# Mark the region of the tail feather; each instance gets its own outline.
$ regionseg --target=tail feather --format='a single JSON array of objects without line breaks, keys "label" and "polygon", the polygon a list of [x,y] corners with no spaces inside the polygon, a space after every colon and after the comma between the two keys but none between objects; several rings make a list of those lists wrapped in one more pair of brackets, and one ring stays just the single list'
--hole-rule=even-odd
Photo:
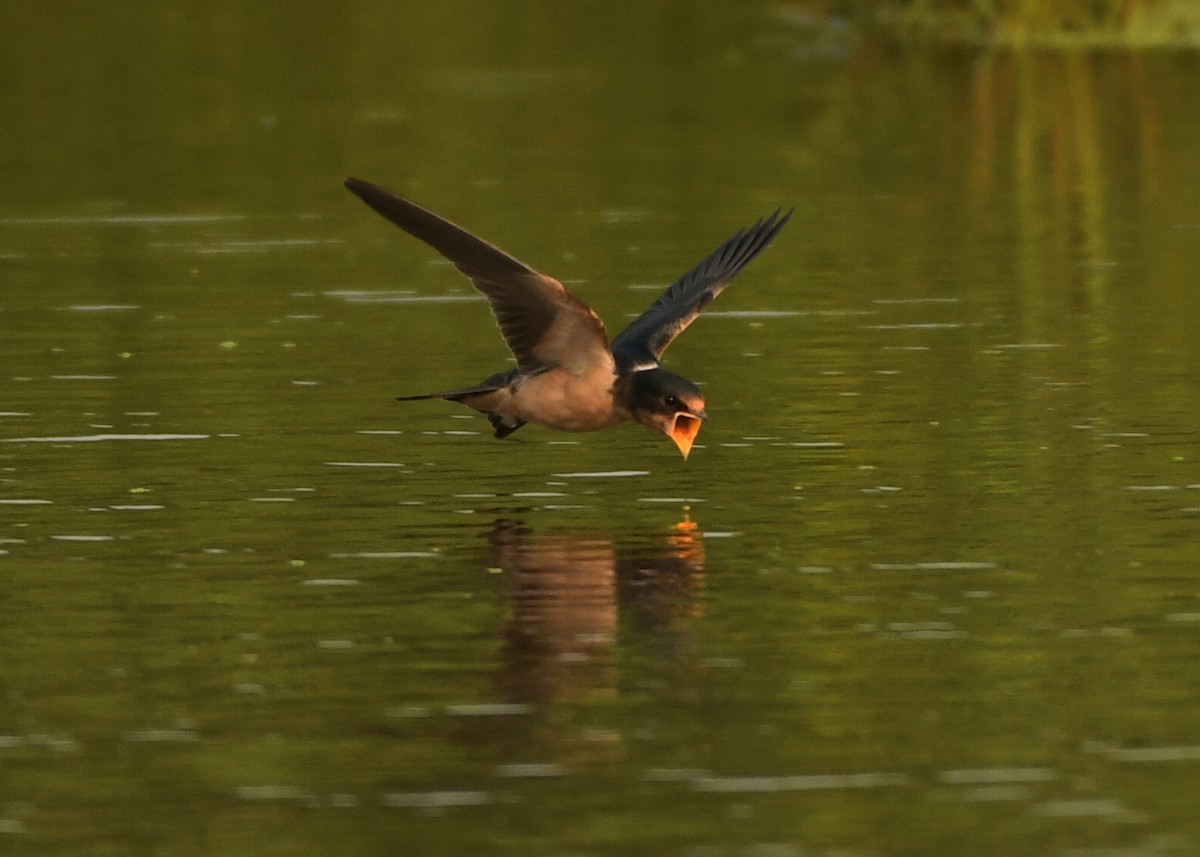
[{"label": "tail feather", "polygon": [[468,403],[466,399],[473,396],[502,390],[509,385],[515,374],[515,369],[494,375],[477,385],[469,388],[425,394],[396,397],[398,401],[412,401],[438,399],[461,403],[480,411],[486,415],[494,430],[494,437],[503,438],[525,425],[524,421],[519,420],[511,425],[509,419],[485,409],[480,402]]},{"label": "tail feather", "polygon": [[473,395],[494,392],[503,388],[503,385],[499,386],[486,384],[464,389],[424,394],[397,397],[397,401],[412,401],[436,399],[458,402],[467,397]]},{"label": "tail feather", "polygon": [[426,394],[396,397],[398,401],[411,401],[435,399],[441,399],[460,403],[465,398],[472,395],[494,392],[504,388],[514,381],[518,374],[518,370],[514,368],[494,374],[475,385],[468,388]]}]

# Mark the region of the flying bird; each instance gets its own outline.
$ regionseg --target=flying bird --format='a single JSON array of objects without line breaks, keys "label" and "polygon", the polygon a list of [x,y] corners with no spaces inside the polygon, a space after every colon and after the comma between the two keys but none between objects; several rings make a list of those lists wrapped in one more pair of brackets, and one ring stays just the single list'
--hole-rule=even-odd
[{"label": "flying bird", "polygon": [[440,399],[461,403],[488,416],[496,438],[503,438],[529,422],[564,431],[588,431],[607,428],[632,419],[671,438],[686,460],[706,415],[704,397],[693,382],[660,366],[661,354],[739,272],[771,242],[792,214],[778,210],[732,236],[664,291],[662,295],[610,343],[604,323],[592,309],[557,280],[530,267],[451,222],[370,182],[349,178],[344,185],[385,218],[438,251],[470,279],[487,300],[517,365],[469,387],[427,394],[400,397],[401,401]]}]

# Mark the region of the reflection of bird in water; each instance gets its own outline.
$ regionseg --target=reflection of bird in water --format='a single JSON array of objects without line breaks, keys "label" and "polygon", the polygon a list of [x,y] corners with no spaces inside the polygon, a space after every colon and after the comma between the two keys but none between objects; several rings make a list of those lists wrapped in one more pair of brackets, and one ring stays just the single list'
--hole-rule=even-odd
[{"label": "reflection of bird in water", "polygon": [[702,541],[691,521],[678,523],[665,538],[619,550],[608,536],[559,533],[539,534],[510,519],[501,519],[488,534],[490,566],[501,569],[511,581],[512,614],[506,628],[501,680],[511,701],[536,702],[597,692],[612,693],[616,685],[614,653],[620,623],[626,623],[635,637],[673,632],[674,619],[699,615],[698,595],[703,583],[704,555]]},{"label": "reflection of bird in water", "polygon": [[686,517],[672,526],[670,533],[653,551],[634,551],[618,559],[618,601],[626,622],[640,631],[653,632],[669,627],[672,621],[679,618],[696,618],[702,615],[703,602],[699,600],[702,591],[705,557],[702,534],[695,523]]},{"label": "reflection of bird in water", "polygon": [[405,397],[401,400],[438,398],[461,403],[487,415],[499,439],[530,422],[565,431],[592,431],[633,419],[671,438],[686,459],[706,414],[703,396],[693,382],[659,367],[660,355],[740,271],[769,244],[791,215],[778,211],[734,235],[674,283],[652,305],[609,344],[606,328],[596,313],[557,280],[535,270],[452,223],[376,185],[351,178],[345,186],[388,220],[437,250],[463,272],[486,297],[518,366],[461,389]]}]

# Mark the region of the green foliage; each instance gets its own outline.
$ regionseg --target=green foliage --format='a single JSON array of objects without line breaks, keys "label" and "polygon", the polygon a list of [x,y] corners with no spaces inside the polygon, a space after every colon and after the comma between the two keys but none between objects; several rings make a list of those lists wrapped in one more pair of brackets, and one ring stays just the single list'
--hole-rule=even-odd
[{"label": "green foliage", "polygon": [[865,3],[858,10],[869,19],[906,38],[936,42],[1035,47],[1128,47],[1195,48],[1200,46],[1200,5],[1190,0],[1016,0],[912,0],[908,2]]}]

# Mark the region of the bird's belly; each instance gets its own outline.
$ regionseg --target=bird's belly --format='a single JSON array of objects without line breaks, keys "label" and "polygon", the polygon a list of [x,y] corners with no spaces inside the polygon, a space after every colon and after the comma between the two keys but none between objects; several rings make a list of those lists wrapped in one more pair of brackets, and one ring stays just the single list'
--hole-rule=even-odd
[{"label": "bird's belly", "polygon": [[592,372],[581,376],[560,369],[547,372],[527,379],[514,391],[513,400],[518,417],[526,421],[565,431],[589,431],[609,427],[628,419],[628,413],[614,403],[613,392],[614,374],[609,370]]}]

